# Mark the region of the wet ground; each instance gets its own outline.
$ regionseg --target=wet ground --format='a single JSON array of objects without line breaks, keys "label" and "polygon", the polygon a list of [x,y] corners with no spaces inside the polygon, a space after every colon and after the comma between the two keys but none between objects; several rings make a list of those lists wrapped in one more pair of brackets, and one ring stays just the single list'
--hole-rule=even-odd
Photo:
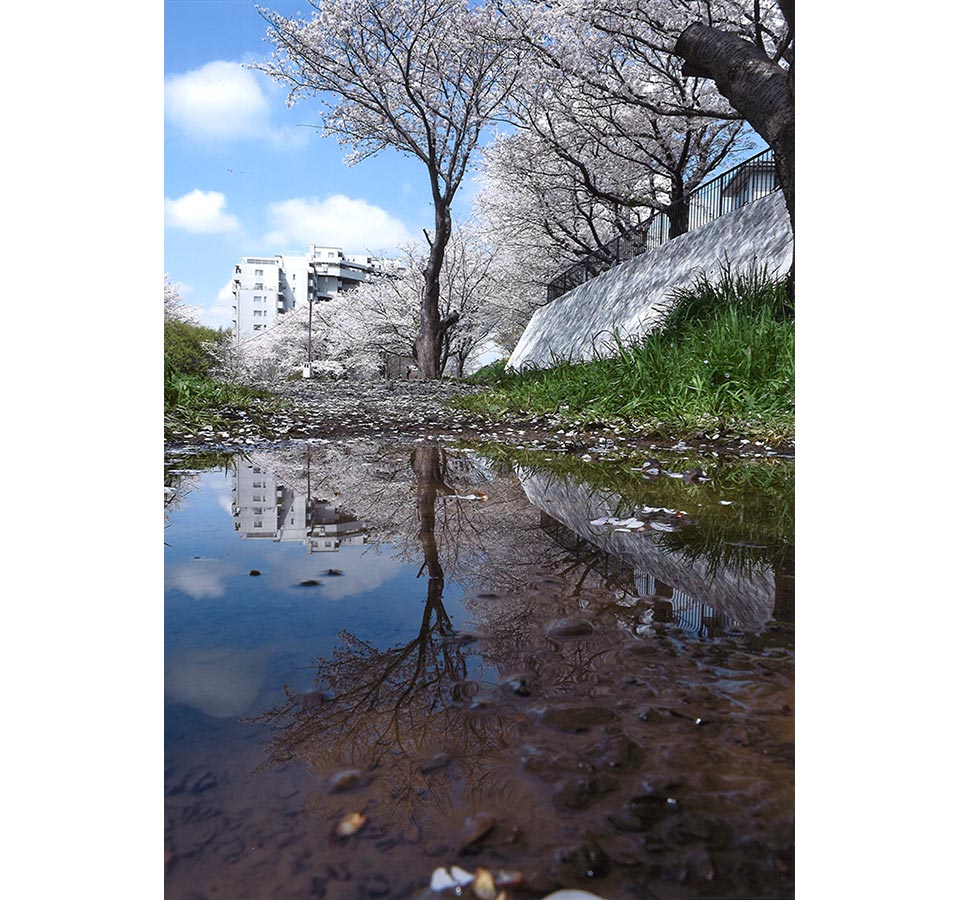
[{"label": "wet ground", "polygon": [[692,451],[744,458],[776,457],[793,458],[793,441],[764,442],[733,431],[705,431],[686,442],[666,439],[651,428],[604,422],[580,422],[573,426],[559,415],[527,416],[504,413],[484,415],[455,409],[449,401],[483,389],[455,380],[425,381],[379,380],[368,382],[337,381],[275,382],[264,386],[287,401],[283,411],[259,418],[244,412],[235,413],[230,428],[207,428],[167,427],[166,438],[169,444],[239,449],[290,440],[341,440],[359,437],[388,440],[425,438],[457,442],[502,442],[517,446],[600,457],[623,456],[650,449]]},{"label": "wet ground", "polygon": [[583,453],[486,443],[479,449],[445,436],[368,434],[348,440],[325,438],[245,451],[171,448],[166,471],[166,897],[171,898],[445,898],[458,892],[445,884],[487,869],[462,895],[539,899],[560,888],[580,888],[605,898],[793,897],[793,463],[758,447],[729,457],[691,447],[617,463],[586,446]]}]

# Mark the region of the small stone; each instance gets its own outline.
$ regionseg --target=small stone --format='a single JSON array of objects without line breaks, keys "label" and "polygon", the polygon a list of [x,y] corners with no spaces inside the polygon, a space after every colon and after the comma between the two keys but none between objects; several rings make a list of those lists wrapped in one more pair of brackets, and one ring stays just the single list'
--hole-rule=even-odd
[{"label": "small stone", "polygon": [[552,637],[573,637],[586,636],[592,634],[594,630],[593,626],[590,621],[583,617],[566,617],[555,621],[547,626],[546,633]]},{"label": "small stone", "polygon": [[330,789],[334,792],[341,792],[348,791],[358,786],[361,782],[363,778],[363,772],[356,769],[348,769],[335,773],[329,780]]},{"label": "small stone", "polygon": [[504,683],[516,696],[526,697],[530,696],[531,692],[530,682],[527,677],[520,675],[508,677]]},{"label": "small stone", "polygon": [[610,862],[609,858],[599,845],[593,842],[589,842],[569,849],[560,850],[557,855],[559,860],[573,871],[578,877],[595,878],[602,878],[610,872]]},{"label": "small stone", "polygon": [[421,764],[420,769],[421,773],[426,774],[443,769],[451,763],[452,759],[450,753],[441,752],[436,754]]},{"label": "small stone", "polygon": [[618,781],[608,776],[574,778],[562,783],[559,789],[554,795],[553,799],[554,805],[561,809],[580,810],[587,808],[597,800],[602,795],[616,790],[619,786]]},{"label": "small stone", "polygon": [[458,866],[455,865],[450,868],[450,873],[454,880],[456,885],[461,886],[465,886],[471,883],[475,876]]},{"label": "small stone", "polygon": [[479,900],[495,900],[497,894],[497,890],[492,873],[488,869],[479,868],[476,872],[472,887],[473,892]]},{"label": "small stone", "polygon": [[336,828],[336,835],[343,837],[350,836],[358,832],[364,825],[367,818],[360,813],[355,812],[347,815],[339,822]]},{"label": "small stone", "polygon": [[542,720],[543,724],[565,733],[580,733],[588,730],[593,726],[606,723],[616,719],[616,714],[607,708],[592,706],[594,707],[555,707],[547,710],[543,715]]},{"label": "small stone", "polygon": [[495,824],[494,816],[484,812],[479,812],[468,816],[463,825],[459,847],[461,852],[468,847],[478,842],[492,830]]}]

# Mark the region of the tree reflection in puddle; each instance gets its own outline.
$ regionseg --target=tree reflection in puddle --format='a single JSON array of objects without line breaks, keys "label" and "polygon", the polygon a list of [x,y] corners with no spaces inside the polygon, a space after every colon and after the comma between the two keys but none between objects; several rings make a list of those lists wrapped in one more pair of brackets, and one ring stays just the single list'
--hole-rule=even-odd
[{"label": "tree reflection in puddle", "polygon": [[[299,761],[322,780],[303,810],[327,834],[349,813],[363,813],[366,825],[353,836],[334,840],[327,864],[341,867],[320,886],[325,890],[374,872],[385,896],[407,897],[427,886],[434,865],[519,869],[526,879],[510,896],[534,896],[562,886],[586,886],[608,897],[792,896],[793,853],[792,582],[785,557],[774,564],[754,553],[749,574],[731,567],[703,536],[712,533],[730,545],[731,532],[703,529],[686,545],[678,532],[649,535],[598,532],[589,523],[623,501],[537,470],[491,472],[481,459],[419,445],[408,458],[414,486],[399,479],[393,456],[368,455],[342,496],[407,558],[417,558],[426,593],[419,630],[411,640],[385,650],[345,632],[334,652],[318,662],[316,691],[289,699],[259,719],[273,728],[269,765]],[[472,629],[457,633],[443,603],[445,576],[471,591]]]}]

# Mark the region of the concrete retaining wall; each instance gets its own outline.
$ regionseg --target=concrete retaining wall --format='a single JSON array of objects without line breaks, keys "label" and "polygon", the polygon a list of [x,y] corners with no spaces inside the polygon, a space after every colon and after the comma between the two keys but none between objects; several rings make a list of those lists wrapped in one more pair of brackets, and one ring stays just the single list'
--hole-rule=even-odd
[{"label": "concrete retaining wall", "polygon": [[648,574],[727,615],[741,627],[750,630],[757,629],[772,616],[775,605],[775,582],[772,570],[766,565],[758,565],[750,575],[729,567],[715,568],[704,558],[691,561],[662,547],[649,535],[612,531],[608,528],[590,525],[591,521],[605,516],[617,516],[621,499],[616,495],[601,496],[585,485],[518,467],[516,471],[522,487],[531,503],[586,540],[634,568],[636,574]]},{"label": "concrete retaining wall", "polygon": [[625,338],[642,336],[668,308],[670,292],[695,281],[701,273],[712,279],[728,263],[732,271],[747,271],[765,266],[771,274],[786,274],[791,264],[793,251],[792,234],[782,192],[778,191],[740,209],[597,276],[535,312],[508,361],[508,368],[548,367],[560,359],[583,361],[613,354],[613,333]]}]

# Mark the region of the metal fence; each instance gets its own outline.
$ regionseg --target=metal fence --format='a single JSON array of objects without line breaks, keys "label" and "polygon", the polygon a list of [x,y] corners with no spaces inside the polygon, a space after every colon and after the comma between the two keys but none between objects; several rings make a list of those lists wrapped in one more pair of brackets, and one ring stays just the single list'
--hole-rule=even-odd
[{"label": "metal fence", "polygon": [[748,159],[731,169],[694,189],[684,201],[666,211],[658,213],[640,227],[624,236],[619,236],[586,256],[552,280],[547,287],[547,302],[551,301],[618,264],[662,245],[670,239],[671,221],[675,221],[674,232],[685,233],[697,229],[720,217],[779,189],[780,185],[772,150],[768,149]]}]

